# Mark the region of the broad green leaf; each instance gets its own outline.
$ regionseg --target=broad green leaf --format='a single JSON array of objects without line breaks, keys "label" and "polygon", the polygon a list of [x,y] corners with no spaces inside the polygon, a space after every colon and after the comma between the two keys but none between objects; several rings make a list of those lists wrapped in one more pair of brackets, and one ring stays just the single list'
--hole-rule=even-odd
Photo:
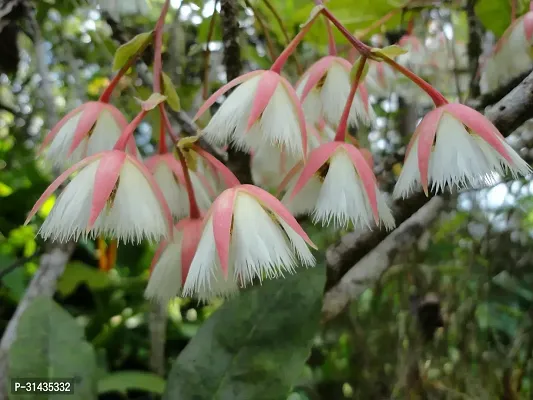
[{"label": "broad green leaf", "polygon": [[68,264],[58,283],[57,290],[63,296],[68,296],[73,293],[80,284],[85,283],[90,289],[99,290],[108,287],[110,280],[108,274],[95,268],[79,262],[73,262]]},{"label": "broad green leaf", "polygon": [[159,376],[153,373],[142,371],[122,371],[119,372],[108,374],[98,381],[98,393],[101,394],[109,392],[117,392],[126,395],[128,390],[139,390],[159,394],[163,394],[165,387],[165,380]]},{"label": "broad green leaf", "polygon": [[[90,344],[85,341],[83,330],[70,315],[52,300],[44,296],[35,298],[22,315],[18,328],[16,339],[9,351],[9,377],[40,378],[75,378],[74,394],[68,396],[69,399],[82,400],[93,400],[97,397],[95,376],[96,368],[96,359],[94,350]],[[36,395],[16,395],[11,398],[23,400],[34,400]],[[65,395],[50,395],[46,398],[53,400],[65,399]]]},{"label": "broad green leaf", "polygon": [[[475,10],[476,14],[486,29],[491,30],[496,36],[500,37],[511,24],[511,4],[509,0],[480,0],[476,3]],[[528,0],[517,0],[517,11],[519,15],[525,13],[527,10]]]},{"label": "broad green leaf", "polygon": [[168,75],[163,72],[162,74],[163,80],[163,93],[167,98],[167,102],[170,107],[175,111],[179,111],[181,108],[180,99],[177,93],[174,85],[171,79]]},{"label": "broad green leaf", "polygon": [[116,52],[114,57],[113,64],[113,70],[118,70],[125,66],[128,61],[137,54],[142,52],[151,42],[153,34],[152,30],[151,32],[146,32],[139,34],[133,38],[128,42],[119,47]]},{"label": "broad green leaf", "polygon": [[519,296],[528,301],[531,302],[533,301],[533,292],[527,286],[523,284],[516,278],[511,275],[506,271],[502,271],[501,273],[495,276],[492,280],[495,284],[518,296]]},{"label": "broad green leaf", "polygon": [[237,297],[227,302],[208,318],[176,360],[170,373],[164,399],[197,400],[220,400],[224,399],[241,400],[264,400],[285,399],[291,387],[301,374],[310,350],[311,341],[318,329],[325,275],[325,267],[318,266],[307,270],[302,269],[296,274],[283,279],[269,280],[242,293]]}]

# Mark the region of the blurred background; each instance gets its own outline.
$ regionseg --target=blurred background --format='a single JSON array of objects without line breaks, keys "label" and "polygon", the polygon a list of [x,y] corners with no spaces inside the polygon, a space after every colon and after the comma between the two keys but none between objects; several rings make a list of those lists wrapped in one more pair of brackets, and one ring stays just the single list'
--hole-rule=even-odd
[{"label": "blurred background", "polygon": [[[428,224],[414,233],[367,282],[360,282],[356,297],[346,308],[318,324],[328,254],[344,234],[303,222],[303,226],[320,248],[318,272],[307,271],[274,286],[270,283],[226,309],[226,328],[209,337],[206,321],[224,302],[205,305],[189,299],[176,299],[166,308],[149,304],[143,296],[155,247],[119,245],[115,268],[105,266],[105,255],[92,240],[58,249],[36,237],[39,225],[55,203],[53,195],[30,224],[23,226],[27,213],[53,178],[55,172],[35,154],[45,133],[69,111],[86,101],[97,99],[113,76],[112,63],[117,47],[154,26],[163,2],[159,0],[131,0],[126,11],[114,1],[62,0],[2,0],[0,16],[0,282],[0,332],[13,337],[8,327],[30,284],[51,253],[61,251],[67,263],[57,282],[47,287],[56,304],[44,303],[18,324],[18,340],[1,340],[0,362],[5,363],[9,351],[9,368],[23,375],[44,376],[51,367],[76,370],[89,386],[71,398],[104,399],[158,399],[191,399],[339,400],[344,399],[533,399],[533,252],[533,185],[527,180],[501,180],[494,187],[447,196],[437,205]],[[349,29],[376,46],[394,43],[407,32],[410,20],[415,23],[412,32],[422,43],[421,54],[408,53],[404,62],[454,101],[474,102],[480,110],[499,101],[515,85],[480,95],[478,67],[511,22],[511,3],[507,0],[437,0],[433,1],[367,0],[331,0],[327,5]],[[226,82],[219,3],[213,0],[199,1],[172,0],[165,30],[164,69],[175,83],[183,111],[171,113],[172,122],[183,134],[194,134],[187,122],[208,95]],[[373,151],[376,175],[383,190],[391,192],[402,165],[406,145],[421,116],[432,107],[431,101],[417,87],[391,72],[384,85],[370,75],[368,83],[372,104],[378,116],[373,125],[353,133],[362,145]],[[267,69],[309,16],[313,3],[305,0],[237,0],[240,51],[244,70]],[[135,69],[122,79],[112,101],[130,120],[138,111],[138,101],[151,95],[151,48]],[[318,21],[283,71],[292,83],[318,58],[328,53],[324,23]],[[156,151],[159,119],[155,113],[139,126],[135,138],[143,157]],[[512,146],[527,160],[533,160],[533,124],[527,121],[508,138]],[[168,379],[180,379],[179,359],[197,379],[188,381],[191,390],[173,395]],[[269,292],[296,282],[293,287],[308,294],[291,294],[270,303]],[[293,320],[296,334],[275,328],[278,319]],[[348,43],[336,33],[340,53],[348,57]],[[241,347],[225,346],[222,336],[238,338]],[[215,382],[226,389],[216,393],[192,387],[211,387]],[[527,10],[527,1],[515,3],[519,16]],[[256,328],[264,333],[247,343]],[[182,352],[191,340],[197,340],[187,353]],[[206,372],[213,363],[218,372]],[[317,321],[308,325],[309,314]],[[255,367],[263,373],[249,374]]]}]

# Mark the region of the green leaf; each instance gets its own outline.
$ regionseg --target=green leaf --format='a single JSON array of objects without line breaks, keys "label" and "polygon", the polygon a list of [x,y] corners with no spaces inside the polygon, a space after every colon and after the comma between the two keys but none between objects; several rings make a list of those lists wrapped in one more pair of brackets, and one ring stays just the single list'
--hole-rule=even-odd
[{"label": "green leaf", "polygon": [[179,111],[181,108],[180,99],[177,93],[174,85],[171,79],[168,75],[163,72],[162,74],[163,80],[163,93],[167,98],[167,102],[170,107],[175,111]]},{"label": "green leaf", "polygon": [[63,296],[68,296],[73,293],[80,284],[85,283],[91,290],[100,290],[109,286],[110,282],[108,274],[95,268],[89,266],[80,262],[69,263],[58,283],[57,290]]},{"label": "green leaf", "polygon": [[283,279],[269,280],[242,293],[237,297],[227,302],[204,323],[175,362],[169,376],[164,399],[197,400],[220,400],[224,399],[241,400],[262,400],[285,399],[291,387],[302,373],[305,362],[309,354],[312,339],[318,329],[325,276],[325,267],[319,266],[307,270],[302,269],[296,274]]},{"label": "green leaf", "polygon": [[122,371],[104,376],[98,383],[98,393],[101,394],[109,392],[118,392],[126,395],[128,390],[140,390],[159,394],[163,394],[165,386],[165,380],[159,376],[153,373],[141,371]]},{"label": "green leaf", "polygon": [[141,106],[144,111],[150,111],[154,109],[156,107],[163,102],[167,100],[167,97],[159,93],[152,93],[149,98],[143,101],[141,101]]},{"label": "green leaf", "polygon": [[371,51],[373,54],[381,58],[385,56],[389,58],[394,58],[400,55],[408,53],[407,52],[407,50],[397,45],[392,45],[382,48],[372,48]]},{"label": "green leaf", "polygon": [[[500,37],[511,24],[511,10],[510,1],[506,0],[480,0],[476,3],[475,10],[476,14],[486,29],[491,30],[496,36]],[[526,12],[530,0],[517,0],[517,10],[518,16]]]},{"label": "green leaf", "polygon": [[125,66],[128,61],[137,54],[142,52],[150,43],[152,39],[153,31],[152,31],[139,34],[133,38],[128,42],[119,47],[116,52],[114,57],[113,64],[113,70],[118,70]]},{"label": "green leaf", "polygon": [[[94,378],[96,370],[96,359],[94,351],[91,345],[85,341],[83,330],[70,315],[52,300],[44,296],[35,298],[21,316],[16,339],[9,351],[9,377],[40,378],[75,378],[74,394],[68,396],[69,399],[92,400],[96,398],[96,382]],[[35,399],[35,394],[13,396],[18,400]],[[66,396],[62,395],[51,395],[46,398],[53,400],[60,400]]]},{"label": "green leaf", "polygon": [[503,271],[495,276],[492,280],[495,284],[512,293],[517,295],[530,302],[533,302],[533,292],[527,286],[522,284],[519,280],[511,275],[507,271]]}]

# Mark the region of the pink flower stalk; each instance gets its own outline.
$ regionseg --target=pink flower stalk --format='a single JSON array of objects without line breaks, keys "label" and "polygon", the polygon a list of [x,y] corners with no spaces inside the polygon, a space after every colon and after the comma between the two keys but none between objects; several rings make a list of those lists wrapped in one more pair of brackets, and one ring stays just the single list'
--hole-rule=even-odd
[{"label": "pink flower stalk", "polygon": [[155,242],[172,234],[172,216],[160,189],[146,167],[135,158],[119,150],[111,150],[89,156],[63,172],[45,191],[31,210],[25,223],[27,224],[51,194],[74,172],[79,172],[60,194],[48,216],[38,232],[43,238],[62,241],[78,240],[80,236],[94,238],[98,236],[110,236],[124,242],[140,242],[144,237]]},{"label": "pink flower stalk", "polygon": [[252,282],[254,278],[277,278],[285,272],[294,273],[296,266],[300,263],[306,266],[314,266],[315,260],[307,246],[316,248],[307,235],[286,208],[271,194],[253,185],[240,185],[223,192],[215,201],[204,219],[204,226],[201,238],[183,289],[183,295],[199,295],[211,297],[226,296],[234,292],[239,287]]},{"label": "pink flower stalk", "polygon": [[506,83],[511,79],[531,69],[533,61],[533,54],[530,49],[533,45],[533,11],[530,11],[514,21],[506,30],[494,48],[493,52],[486,61],[482,64],[480,86],[482,93],[486,93],[494,90]]},{"label": "pink flower stalk", "polygon": [[[186,186],[184,171],[179,161],[170,153],[154,155],[145,161],[145,165],[153,176],[156,182],[161,189],[165,199],[174,217],[181,218],[188,216],[190,208],[189,199]],[[200,210],[207,210],[211,205],[213,200],[216,195],[215,190],[204,175],[200,172],[194,172],[189,170],[191,181],[196,199]]]},{"label": "pink flower stalk", "polygon": [[282,200],[295,215],[302,214],[312,214],[314,222],[321,222],[323,226],[328,225],[333,221],[334,226],[347,226],[350,222],[357,226],[366,226],[371,227],[374,223],[379,226],[383,224],[388,229],[392,229],[395,225],[394,219],[383,195],[378,188],[377,183],[367,156],[354,146],[348,143],[336,141],[321,146],[310,153],[308,161],[304,166],[295,166],[302,169],[298,179],[289,184],[289,188]]},{"label": "pink flower stalk", "polygon": [[202,231],[203,220],[198,218],[193,219],[187,218],[181,220],[175,225],[174,230],[173,239],[169,241],[163,241],[159,246],[155,254],[150,267],[150,278],[145,291],[145,298],[156,301],[161,304],[166,305],[172,299],[181,293],[181,289],[187,277],[193,257],[196,252]]},{"label": "pink flower stalk", "polygon": [[199,118],[216,100],[230,89],[239,85],[221,105],[204,130],[206,140],[216,145],[223,145],[232,143],[238,148],[248,151],[255,151],[264,146],[281,147],[291,154],[301,158],[305,157],[305,151],[307,147],[307,136],[303,111],[295,91],[287,80],[274,71],[257,70],[243,75],[226,84],[212,95],[202,106],[194,118]]},{"label": "pink flower stalk", "polygon": [[[46,156],[55,166],[66,167],[80,161],[84,158],[98,153],[102,151],[111,150],[128,124],[122,113],[115,106],[100,101],[86,102],[72,111],[60,120],[45,138],[39,152],[47,148]],[[127,143],[127,152],[135,156],[139,155],[133,136]]]},{"label": "pink flower stalk", "polygon": [[508,169],[514,177],[530,174],[532,168],[506,143],[504,138],[494,125],[480,113],[464,105],[451,103],[444,105],[433,110],[424,117],[416,129],[408,146],[403,168],[394,190],[394,197],[408,197],[420,184],[427,196],[429,187],[435,192],[444,191],[446,187],[459,189],[469,186],[489,185],[496,182],[496,174],[504,174]]},{"label": "pink flower stalk", "polygon": [[[315,63],[306,71],[296,86],[296,91],[302,103],[306,119],[312,123],[317,123],[322,117],[329,123],[335,126],[339,124],[343,109],[350,93],[351,82],[350,75],[352,65],[346,60],[340,57],[332,56],[325,56]],[[375,119],[375,114],[369,102],[368,93],[364,84],[360,82],[359,87],[353,102],[348,122],[357,126],[358,122],[368,125]]]}]

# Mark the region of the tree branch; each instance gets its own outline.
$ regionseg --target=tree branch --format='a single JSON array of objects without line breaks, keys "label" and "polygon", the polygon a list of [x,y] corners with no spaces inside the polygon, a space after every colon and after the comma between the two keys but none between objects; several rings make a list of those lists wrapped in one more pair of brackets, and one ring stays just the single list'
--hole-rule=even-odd
[{"label": "tree branch", "polygon": [[[221,8],[222,36],[224,47],[224,52],[223,61],[226,71],[227,80],[228,82],[236,78],[241,74],[242,68],[242,62],[240,53],[239,36],[239,18],[238,20],[239,6],[238,1],[234,0],[221,0]],[[227,167],[234,173],[241,183],[252,183],[250,163],[251,158],[249,154],[245,153],[230,146],[228,150],[228,156]]]},{"label": "tree branch", "polygon": [[[350,233],[344,236],[337,244],[330,246],[326,253],[328,268],[328,281],[326,287],[327,291],[338,284],[349,270],[382,242],[389,234],[383,230],[366,231],[364,234]],[[499,102],[486,111],[485,115],[491,120],[504,136],[508,136],[517,128],[533,116],[533,72],[526,78],[520,84]],[[404,200],[397,200],[392,206],[392,210],[398,225],[402,224],[428,202],[429,198],[420,192]]]},{"label": "tree branch", "polygon": [[392,264],[395,256],[399,250],[413,245],[427,228],[436,220],[445,204],[445,198],[435,197],[417,211],[360,260],[342,277],[340,281],[325,294],[322,312],[323,321],[327,321],[340,313],[349,302],[356,298],[367,288],[376,282],[379,278]]}]

